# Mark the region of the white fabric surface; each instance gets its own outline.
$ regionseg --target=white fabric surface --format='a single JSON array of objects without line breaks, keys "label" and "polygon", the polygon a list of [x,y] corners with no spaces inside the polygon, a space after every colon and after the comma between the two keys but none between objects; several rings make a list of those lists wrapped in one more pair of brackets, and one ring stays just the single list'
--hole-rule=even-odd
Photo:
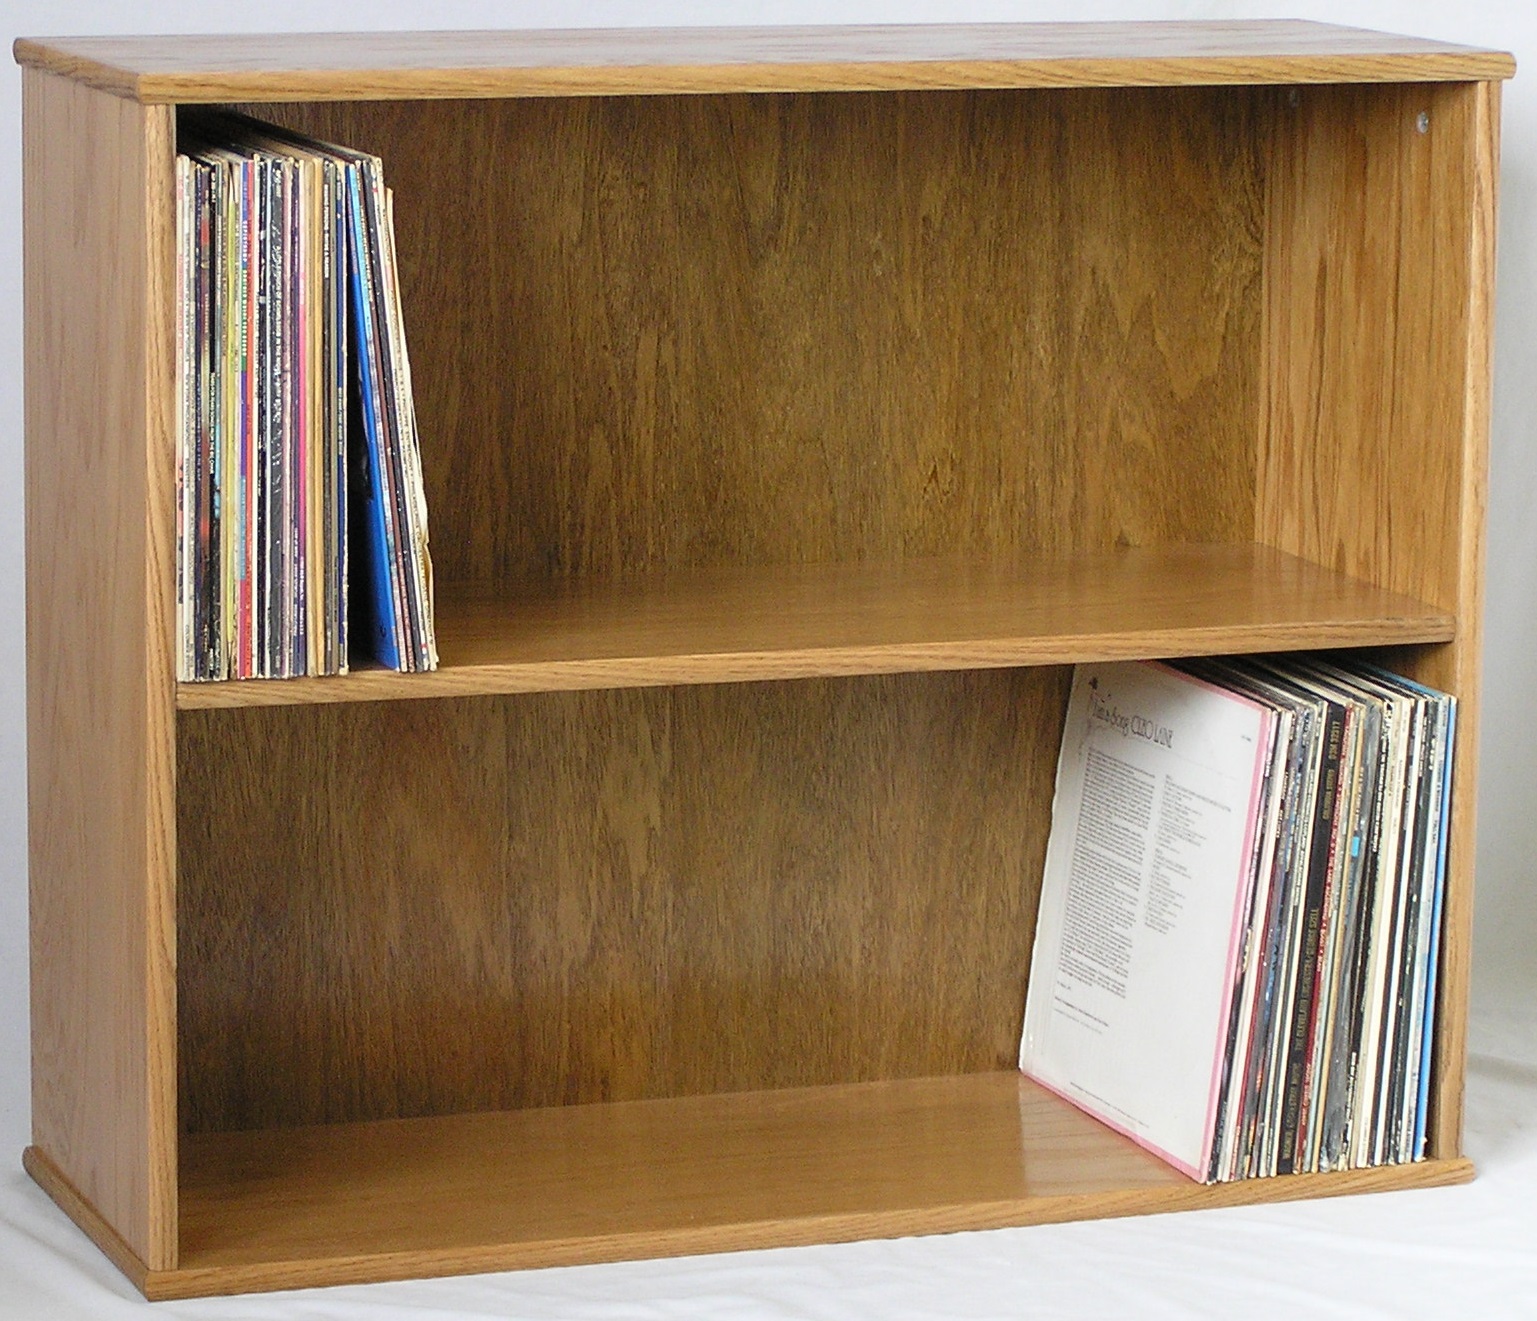
[{"label": "white fabric surface", "polygon": [[[1479,1179],[1464,1187],[1123,1220],[832,1246],[168,1303],[154,1309],[178,1321],[255,1321],[259,1318],[414,1321],[493,1317],[569,1321],[740,1321],[1067,1317],[1160,1321],[1164,1318],[1287,1318],[1537,1318],[1537,988],[1523,995],[1507,983],[1500,1000],[1475,999],[1465,1147],[1479,1166]],[[15,1166],[0,1179],[0,1321],[68,1321],[145,1315],[145,1306],[112,1266]]]}]

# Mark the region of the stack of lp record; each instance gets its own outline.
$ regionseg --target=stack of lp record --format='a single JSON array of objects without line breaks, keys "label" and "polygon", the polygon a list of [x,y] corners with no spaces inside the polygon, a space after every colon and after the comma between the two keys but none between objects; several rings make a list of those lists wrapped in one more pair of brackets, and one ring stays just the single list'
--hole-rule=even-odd
[{"label": "stack of lp record", "polygon": [[1078,667],[1066,721],[1021,1052],[1021,1068],[1199,1179],[1218,1180],[1419,1160],[1424,1154],[1440,920],[1446,863],[1455,708],[1453,698],[1368,665],[1292,656]]},{"label": "stack of lp record", "polygon": [[395,254],[393,204],[377,158],[229,114],[202,112],[181,119],[177,161],[179,486],[178,567],[179,675],[184,679],[277,678],[347,672],[350,658],[408,671],[436,667],[426,507]]}]

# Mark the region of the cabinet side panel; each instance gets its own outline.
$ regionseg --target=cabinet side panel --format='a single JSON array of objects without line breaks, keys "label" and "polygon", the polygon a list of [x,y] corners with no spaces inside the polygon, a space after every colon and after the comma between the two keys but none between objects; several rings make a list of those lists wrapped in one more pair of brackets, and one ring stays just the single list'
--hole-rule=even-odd
[{"label": "cabinet side panel", "polygon": [[1303,88],[1276,95],[1275,152],[1269,188],[1256,538],[1449,610],[1458,623],[1454,642],[1403,657],[1412,676],[1454,692],[1462,703],[1441,972],[1431,1152],[1444,1157],[1460,1154],[1474,847],[1474,806],[1481,633],[1498,104],[1497,84],[1453,84],[1440,86]]},{"label": "cabinet side panel", "polygon": [[1452,647],[1427,649],[1416,673],[1422,680],[1457,693],[1461,701],[1454,786],[1451,866],[1444,920],[1435,1065],[1437,1072],[1431,1140],[1434,1154],[1455,1155],[1461,1153],[1473,923],[1473,869],[1476,841],[1476,806],[1482,662],[1487,485],[1501,83],[1475,84],[1469,114],[1469,149],[1473,157],[1468,204],[1471,229],[1466,257],[1468,272],[1461,504],[1461,532],[1456,549],[1459,582],[1457,642]]},{"label": "cabinet side panel", "polygon": [[975,1072],[1015,1066],[1068,670],[1014,670],[180,714],[182,1115],[190,1132]]},{"label": "cabinet side panel", "polygon": [[404,294],[439,581],[603,575],[671,568],[807,563],[1250,539],[1263,195],[1251,88],[564,99],[252,107],[381,154],[395,195]]},{"label": "cabinet side panel", "polygon": [[145,107],[30,70],[25,75],[26,524],[33,1139],[37,1148],[149,1269],[176,1263],[176,1168],[173,887],[173,673],[171,667],[174,463],[170,425],[171,122],[169,109]]}]

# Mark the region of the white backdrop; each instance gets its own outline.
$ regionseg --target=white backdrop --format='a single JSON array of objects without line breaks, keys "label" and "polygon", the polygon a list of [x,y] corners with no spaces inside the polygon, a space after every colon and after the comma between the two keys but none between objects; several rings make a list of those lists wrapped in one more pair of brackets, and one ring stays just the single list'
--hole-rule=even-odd
[{"label": "white backdrop", "polygon": [[[1430,0],[1106,0],[945,3],[940,0],[601,0],[583,5],[547,0],[62,0],[2,0],[0,37],[84,33],[651,25],[1305,17],[1508,49],[1525,68],[1505,92],[1490,524],[1469,1146],[1486,1174],[1472,1189],[1319,1205],[784,1252],[231,1301],[172,1305],[165,1310],[182,1317],[496,1315],[658,1317],[1086,1315],[1226,1315],[1236,1309],[1316,1314],[1330,1296],[1375,1315],[1537,1315],[1537,1220],[1528,1190],[1537,1178],[1537,745],[1526,698],[1537,687],[1537,416],[1537,50],[1537,7],[1528,0],[1472,0],[1456,7]],[[26,924],[19,71],[7,59],[0,69],[0,618],[15,624],[0,630],[0,1317],[105,1315],[128,1309],[126,1287],[22,1178],[17,1160],[29,1132]]]}]

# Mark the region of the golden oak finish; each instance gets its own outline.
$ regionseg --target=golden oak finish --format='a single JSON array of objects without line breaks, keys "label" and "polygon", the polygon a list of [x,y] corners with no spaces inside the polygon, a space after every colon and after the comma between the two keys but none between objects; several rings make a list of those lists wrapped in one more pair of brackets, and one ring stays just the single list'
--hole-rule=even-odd
[{"label": "golden oak finish", "polygon": [[[1037,1222],[1453,1182],[1472,1176],[1461,1154],[1499,94],[1509,55],[1306,23],[515,33],[24,41],[28,628],[34,1127],[25,1167],[148,1296],[159,1297]],[[1305,647],[1367,648],[1462,701],[1427,1163],[1201,1188],[1013,1073],[1070,664],[1078,660]],[[173,104],[226,101],[383,155],[396,215],[440,599],[441,671],[193,686],[174,677]]]},{"label": "golden oak finish", "polygon": [[202,1136],[185,1143],[182,1269],[148,1276],[148,1296],[166,1297],[944,1232],[1464,1182],[1472,1173],[1466,1160],[1445,1160],[1341,1174],[1266,1179],[1203,1187],[1010,1070],[979,1075],[301,1129]]},{"label": "golden oak finish", "polygon": [[688,97],[262,106],[293,126],[379,152],[393,189],[437,579],[443,583],[613,577],[683,569],[985,556],[1252,539],[1263,249],[1263,162],[1251,89]]},{"label": "golden oak finish", "polygon": [[1474,841],[1473,823],[1481,620],[1498,107],[1498,85],[1470,84],[1440,87],[1306,89],[1279,97],[1270,195],[1257,535],[1261,541],[1440,605],[1458,619],[1455,641],[1408,656],[1407,672],[1459,696],[1458,750],[1445,908],[1432,1140],[1436,1153],[1459,1153]]},{"label": "golden oak finish", "polygon": [[1458,610],[1464,480],[1482,484],[1482,460],[1473,474],[1462,472],[1470,377],[1487,371],[1486,363],[1468,361],[1473,269],[1476,88],[1463,86],[1301,89],[1295,107],[1280,93],[1271,186],[1264,362],[1266,366],[1257,521],[1258,540],[1452,610]]},{"label": "golden oak finish", "polygon": [[180,684],[181,709],[392,699],[1069,663],[1092,658],[1132,658],[1446,641],[1454,634],[1453,616],[1263,547],[1219,544],[1162,546],[1075,555],[683,571],[614,581],[564,580],[503,589],[441,588],[436,608],[441,670],[412,676],[371,668],[341,678]]},{"label": "golden oak finish", "polygon": [[1015,1061],[1069,670],[1040,668],[441,701],[185,712],[179,718],[181,1086],[184,1131],[249,1128],[999,1069]]},{"label": "golden oak finish", "polygon": [[40,1148],[31,1145],[23,1151],[22,1162],[25,1171],[88,1236],[141,1293],[146,1292],[150,1271],[136,1253],[114,1228]]},{"label": "golden oak finish", "polygon": [[1494,79],[1511,76],[1514,61],[1500,52],[1306,22],[1208,22],[657,29],[76,38],[17,41],[16,59],[125,96],[151,101],[176,101],[622,95],[688,92],[901,90],[964,87],[1033,87]]},{"label": "golden oak finish", "polygon": [[1458,761],[1455,769],[1451,865],[1456,882],[1448,891],[1443,919],[1440,1008],[1441,1018],[1435,1044],[1435,1097],[1432,1136],[1439,1152],[1461,1151],[1473,926],[1473,877],[1484,596],[1484,553],[1487,501],[1498,165],[1501,90],[1498,84],[1480,84],[1467,107],[1470,163],[1470,230],[1466,249],[1468,312],[1461,433],[1460,532],[1450,551],[1457,559],[1456,597],[1463,625],[1455,648],[1433,650],[1421,675],[1427,680],[1464,694],[1458,733]]},{"label": "golden oak finish", "polygon": [[25,76],[26,510],[33,1139],[35,1147],[140,1259],[154,1269],[175,1265],[177,1216],[173,887],[173,683],[170,625],[174,467],[170,465],[169,217],[161,202],[171,185],[171,117],[30,69]]}]

